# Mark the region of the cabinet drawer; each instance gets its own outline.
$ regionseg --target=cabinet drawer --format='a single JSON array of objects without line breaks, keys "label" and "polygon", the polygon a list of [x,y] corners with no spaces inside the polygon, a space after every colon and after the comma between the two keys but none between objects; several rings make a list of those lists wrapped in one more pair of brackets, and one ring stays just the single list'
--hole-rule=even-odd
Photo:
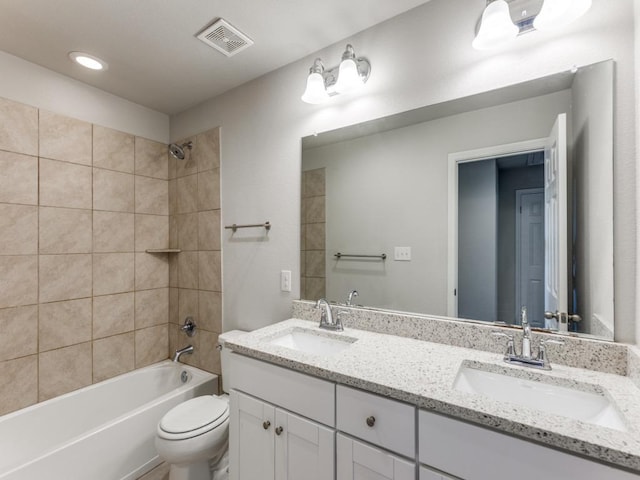
[{"label": "cabinet drawer", "polygon": [[233,353],[229,357],[229,387],[249,394],[331,427],[335,426],[335,384],[285,368]]},{"label": "cabinet drawer", "polygon": [[419,411],[419,462],[467,480],[511,480],[516,477],[520,480],[561,479],[602,480],[638,480],[636,475],[547,447],[481,427],[425,411]]},{"label": "cabinet drawer", "polygon": [[383,450],[371,446],[338,433],[336,445],[337,469],[337,480],[350,480],[371,479],[384,480],[415,480],[416,465],[412,461],[408,461]]},{"label": "cabinet drawer", "polygon": [[415,407],[401,402],[351,388],[338,385],[336,391],[336,428],[351,435],[384,448],[411,458],[415,458]]}]

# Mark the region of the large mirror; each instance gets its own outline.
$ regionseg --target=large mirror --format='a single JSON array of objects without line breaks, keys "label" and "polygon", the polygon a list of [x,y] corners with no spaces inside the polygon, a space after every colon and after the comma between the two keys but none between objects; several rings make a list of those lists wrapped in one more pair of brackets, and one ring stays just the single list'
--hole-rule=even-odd
[{"label": "large mirror", "polygon": [[351,303],[367,307],[518,325],[525,306],[530,324],[539,328],[566,330],[613,340],[613,61],[606,61],[520,84],[320,134],[302,139],[301,299],[313,300],[323,297],[344,304],[352,290]]}]

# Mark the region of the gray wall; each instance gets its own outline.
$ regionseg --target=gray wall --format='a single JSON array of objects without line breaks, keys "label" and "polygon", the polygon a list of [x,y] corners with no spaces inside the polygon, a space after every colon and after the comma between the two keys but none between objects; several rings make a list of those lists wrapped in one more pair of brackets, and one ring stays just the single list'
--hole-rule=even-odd
[{"label": "gray wall", "polygon": [[498,211],[497,207],[498,189],[498,173],[495,159],[461,164],[458,168],[458,317],[463,318],[491,321],[497,321],[497,283]]}]

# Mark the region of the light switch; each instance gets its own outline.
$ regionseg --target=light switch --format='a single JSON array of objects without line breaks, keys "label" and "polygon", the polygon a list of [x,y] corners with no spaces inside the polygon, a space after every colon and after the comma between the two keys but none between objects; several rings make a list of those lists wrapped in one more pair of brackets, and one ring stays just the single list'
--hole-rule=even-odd
[{"label": "light switch", "polygon": [[292,287],[291,284],[291,271],[290,271],[285,270],[281,271],[281,291],[286,292],[291,292]]},{"label": "light switch", "polygon": [[411,261],[411,247],[395,247],[394,252],[394,260],[397,261]]}]

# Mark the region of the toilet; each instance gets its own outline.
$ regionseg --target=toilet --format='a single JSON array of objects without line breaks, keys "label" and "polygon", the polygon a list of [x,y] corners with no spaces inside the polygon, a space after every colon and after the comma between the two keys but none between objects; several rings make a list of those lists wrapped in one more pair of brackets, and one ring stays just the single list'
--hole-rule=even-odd
[{"label": "toilet", "polygon": [[[169,480],[212,480],[212,470],[216,470],[216,480],[227,478],[226,471],[228,440],[229,410],[228,395],[207,395],[193,398],[174,407],[162,417],[157,427],[155,445],[160,457],[170,465]],[[224,386],[227,370],[229,350],[225,348],[226,341],[246,332],[234,330],[220,335],[222,380],[222,390],[226,391]]]}]

